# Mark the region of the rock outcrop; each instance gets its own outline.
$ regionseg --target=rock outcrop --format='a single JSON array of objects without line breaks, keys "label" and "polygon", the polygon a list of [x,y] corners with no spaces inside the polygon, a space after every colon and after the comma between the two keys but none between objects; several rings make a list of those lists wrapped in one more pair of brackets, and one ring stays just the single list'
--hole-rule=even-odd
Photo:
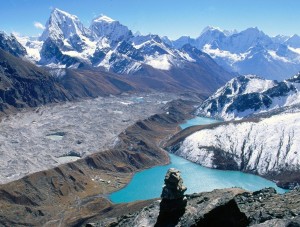
[{"label": "rock outcrop", "polygon": [[[107,226],[140,226],[145,226],[149,227],[154,226],[182,226],[186,227],[193,226],[236,226],[240,227],[249,226],[260,226],[264,227],[269,226],[278,226],[283,227],[300,226],[300,192],[298,189],[282,194],[277,194],[273,188],[268,188],[253,192],[249,192],[236,188],[229,189],[220,189],[209,192],[197,193],[186,195],[187,201],[184,213],[177,221],[175,215],[171,216],[169,221],[162,224],[158,222],[160,214],[160,205],[159,201],[155,201],[150,205],[134,213],[118,215],[114,213],[115,217],[105,218],[97,221],[93,220],[94,226],[98,227]],[[121,204],[124,206],[128,206],[128,204]]]},{"label": "rock outcrop", "polygon": [[187,201],[186,196],[185,198],[184,193],[187,189],[183,184],[183,180],[181,177],[180,171],[174,168],[170,168],[167,173],[165,177],[165,184],[162,191],[161,197],[162,199],[160,203],[160,212],[158,217],[155,226],[172,226],[177,224],[181,216],[184,214]]}]

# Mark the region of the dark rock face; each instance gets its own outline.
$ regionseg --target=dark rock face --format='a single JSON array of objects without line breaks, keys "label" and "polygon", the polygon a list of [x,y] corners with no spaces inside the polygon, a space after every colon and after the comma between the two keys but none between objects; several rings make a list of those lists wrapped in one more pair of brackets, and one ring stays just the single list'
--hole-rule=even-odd
[{"label": "dark rock face", "polygon": [[50,38],[48,38],[44,43],[42,47],[41,54],[42,59],[40,60],[39,64],[48,65],[46,64],[53,63],[59,63],[68,67],[77,63],[77,64],[81,64],[81,62],[75,58],[63,54],[56,43]]},{"label": "dark rock face", "polygon": [[251,93],[249,94],[245,94],[238,96],[228,108],[227,111],[227,113],[235,110],[239,112],[242,112],[247,110],[248,109],[252,109],[256,111],[264,106],[268,108],[272,104],[272,100],[267,96],[263,96],[259,94],[261,93]]},{"label": "dark rock face", "polygon": [[[267,188],[253,192],[248,192],[241,189],[233,188],[231,189],[224,189],[188,195],[186,195],[187,201],[184,213],[178,218],[175,215],[171,216],[169,222],[158,225],[161,212],[158,217],[159,206],[158,201],[153,202],[152,204],[132,214],[113,219],[106,219],[99,222],[95,221],[95,226],[106,226],[102,223],[111,223],[115,226],[194,226],[192,227],[201,226],[217,227],[230,226],[239,227],[248,226],[265,227],[269,226],[288,227],[298,227],[300,223],[300,190],[295,190],[282,194],[277,194],[274,188]],[[154,225],[155,220],[157,220],[156,224]]]},{"label": "dark rock face", "polygon": [[143,61],[144,59],[143,55],[136,49],[132,46],[133,45],[125,41],[124,41],[122,42],[121,42],[119,46],[117,48],[118,52],[122,54],[126,55],[131,58],[138,61]]},{"label": "dark rock face", "polygon": [[0,111],[5,111],[6,109],[15,108],[34,107],[42,104],[46,104],[52,102],[64,101],[71,100],[72,96],[69,95],[67,91],[62,88],[48,73],[32,64],[15,57],[8,53],[0,49]]},{"label": "dark rock face", "polygon": [[1,49],[17,57],[21,57],[26,55],[27,53],[26,49],[21,45],[13,35],[9,36],[2,32],[0,32],[0,49]]},{"label": "dark rock face", "polygon": [[300,72],[298,72],[298,74],[291,78],[286,81],[297,83],[300,83]]},{"label": "dark rock face", "polygon": [[170,168],[167,173],[165,177],[165,184],[163,188],[161,196],[162,200],[160,204],[160,212],[156,222],[155,226],[175,226],[178,222],[181,216],[184,214],[187,201],[186,197],[184,196],[184,192],[188,189],[183,185],[183,181],[180,174],[180,171],[173,168]]},{"label": "dark rock face", "polygon": [[[300,213],[299,207],[300,201],[300,197],[299,190],[294,190],[285,194],[281,195],[276,193],[275,189],[271,188],[267,188],[252,193],[246,192],[239,195],[235,198],[235,200],[241,212],[243,212],[247,217],[249,221],[250,225],[253,225],[267,222],[273,220],[280,219],[288,222],[292,222]],[[278,225],[281,226],[289,226],[287,225]]]}]

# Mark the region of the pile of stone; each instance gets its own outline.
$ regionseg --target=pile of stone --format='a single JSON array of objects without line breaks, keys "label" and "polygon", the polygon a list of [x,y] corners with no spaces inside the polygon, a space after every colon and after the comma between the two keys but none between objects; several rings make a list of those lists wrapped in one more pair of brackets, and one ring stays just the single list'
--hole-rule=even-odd
[{"label": "pile of stone", "polygon": [[188,189],[183,185],[183,181],[179,170],[172,168],[170,168],[167,173],[165,177],[164,184],[161,196],[162,199],[160,203],[160,211],[156,226],[167,226],[177,223],[180,217],[184,214],[187,201],[186,197],[184,196],[184,192]]},{"label": "pile of stone", "polygon": [[170,168],[166,174],[164,182],[165,182],[165,184],[162,191],[161,198],[164,200],[184,200],[184,192],[188,189],[183,185],[183,181],[181,177],[180,171],[175,169],[176,168]]}]

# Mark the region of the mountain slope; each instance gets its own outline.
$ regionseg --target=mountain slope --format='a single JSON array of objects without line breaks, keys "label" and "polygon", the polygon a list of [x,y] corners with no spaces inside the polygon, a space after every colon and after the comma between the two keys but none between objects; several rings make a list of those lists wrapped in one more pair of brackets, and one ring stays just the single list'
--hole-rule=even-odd
[{"label": "mountain slope", "polygon": [[237,170],[260,175],[272,180],[276,181],[278,185],[287,188],[292,188],[300,184],[300,159],[298,153],[300,144],[298,139],[300,135],[300,95],[299,91],[300,85],[300,73],[293,77],[281,82],[263,79],[259,77],[251,75],[237,77],[231,80],[222,87],[214,94],[202,103],[196,112],[199,114],[214,117],[222,118],[228,121],[205,126],[194,126],[181,132],[168,142],[167,149],[171,152],[207,167],[221,169]]},{"label": "mountain slope", "polygon": [[5,34],[6,33],[0,31],[0,49],[1,49],[17,57],[22,57],[26,55],[27,53],[26,49],[18,42],[14,35],[9,36]]},{"label": "mountain slope", "polygon": [[136,84],[130,81],[111,73],[105,72],[95,69],[64,69],[64,76],[58,77],[58,81],[72,96],[77,97],[91,97],[96,98],[94,97],[109,95],[111,94],[116,95],[125,92],[138,91]]},{"label": "mountain slope", "polygon": [[222,123],[204,128],[186,137],[183,137],[180,142],[171,146],[170,151],[187,159],[207,167],[213,168],[238,170],[257,174],[277,181],[279,185],[290,188],[300,184],[299,172],[300,160],[298,153],[300,144],[298,139],[300,135],[300,108],[294,108],[293,110],[255,121],[247,120],[236,122],[230,122]]},{"label": "mountain slope", "polygon": [[294,105],[300,103],[300,82],[299,84],[300,73],[289,79],[281,82],[263,79],[252,75],[236,77],[228,82],[202,104],[197,110],[197,114],[213,117],[221,118],[228,120],[236,119],[246,117],[252,114],[256,114]]},{"label": "mountain slope", "polygon": [[72,96],[64,89],[45,71],[28,62],[23,61],[0,49],[0,102],[0,110],[5,111],[11,108],[33,107],[51,102],[66,101],[72,99]]}]

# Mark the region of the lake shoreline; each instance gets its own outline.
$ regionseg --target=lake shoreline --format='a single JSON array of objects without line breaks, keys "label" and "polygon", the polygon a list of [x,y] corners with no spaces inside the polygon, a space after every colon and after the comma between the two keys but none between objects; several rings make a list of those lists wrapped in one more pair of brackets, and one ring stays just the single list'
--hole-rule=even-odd
[{"label": "lake shoreline", "polygon": [[[119,207],[119,206],[112,204],[109,200],[96,196],[102,194],[108,194],[121,188],[128,184],[134,173],[154,166],[167,164],[169,160],[167,153],[159,145],[166,140],[179,131],[178,124],[182,123],[185,119],[192,117],[191,113],[196,103],[188,100],[176,100],[169,103],[164,107],[161,114],[155,114],[148,118],[137,122],[118,135],[118,141],[113,149],[108,150],[90,155],[83,159],[70,163],[63,164],[57,167],[43,171],[37,172],[12,182],[6,184],[0,185],[0,216],[6,219],[0,219],[0,224],[11,226],[14,222],[15,217],[18,216],[23,225],[37,225],[50,223],[53,225],[61,223],[70,226],[77,224],[84,219],[94,216],[100,216],[105,214],[107,209]],[[126,209],[120,208],[120,213],[128,211]],[[37,215],[36,212],[39,212],[44,215]],[[33,210],[28,213],[28,209]]]}]

